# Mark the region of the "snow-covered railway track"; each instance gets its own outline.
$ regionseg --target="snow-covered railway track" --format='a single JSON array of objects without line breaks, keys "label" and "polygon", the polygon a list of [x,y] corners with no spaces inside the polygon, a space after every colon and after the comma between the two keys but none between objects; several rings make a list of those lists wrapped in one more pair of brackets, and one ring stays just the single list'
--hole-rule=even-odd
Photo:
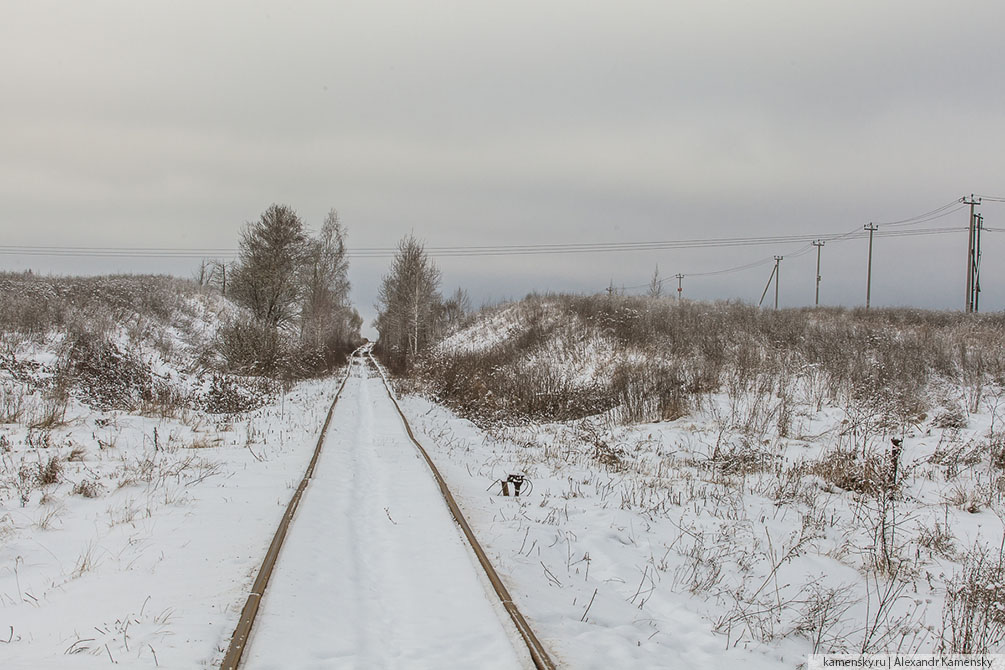
[{"label": "snow-covered railway track", "polygon": [[[515,625],[532,658],[535,667],[539,670],[553,670],[555,666],[543,645],[517,607],[507,589],[475,536],[437,467],[416,437],[393,393],[385,375],[381,371],[381,376],[386,392],[394,405],[410,440],[418,450],[427,464],[454,519],[463,532],[468,543],[475,554],[493,589]],[[378,364],[370,356],[372,365],[380,372]]]},{"label": "snow-covered railway track", "polygon": [[[331,408],[308,471],[292,499],[250,595],[221,667],[227,670],[239,668],[346,667],[389,668],[555,668],[552,660],[514,603],[474,535],[440,473],[412,431],[376,361],[365,351],[358,352]],[[296,511],[295,532],[287,533]],[[274,575],[268,594],[264,589]]]},{"label": "snow-covered railway track", "polygon": [[270,579],[293,517],[316,467],[336,405],[348,381],[357,357],[355,351],[350,358],[347,372],[326,415],[315,449],[304,476],[289,503],[272,540],[241,614],[221,666],[222,670],[236,670],[240,665],[244,651],[260,606],[262,597]]}]

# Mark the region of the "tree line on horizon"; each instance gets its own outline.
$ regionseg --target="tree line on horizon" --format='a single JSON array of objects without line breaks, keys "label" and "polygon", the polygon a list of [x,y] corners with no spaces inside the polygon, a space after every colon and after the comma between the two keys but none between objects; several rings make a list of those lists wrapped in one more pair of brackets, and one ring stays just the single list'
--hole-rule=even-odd
[{"label": "tree line on horizon", "polygon": [[287,205],[273,204],[266,209],[257,221],[246,224],[239,239],[239,256],[228,276],[223,268],[226,296],[249,311],[247,315],[225,326],[220,333],[223,353],[231,367],[267,374],[283,373],[292,376],[321,373],[343,363],[348,353],[359,344],[362,319],[350,302],[349,264],[345,246],[346,230],[335,209],[330,210],[316,235],[309,234],[297,213]]},{"label": "tree line on horizon", "polygon": [[[271,204],[256,221],[247,223],[240,236],[238,260],[231,266],[203,261],[196,280],[203,286],[214,282],[225,296],[247,309],[246,314],[221,328],[221,350],[230,367],[260,374],[294,376],[324,373],[343,363],[349,353],[363,341],[360,331],[363,321],[351,303],[345,228],[335,209],[330,210],[316,235],[309,234],[298,214],[289,205]],[[447,299],[440,292],[441,274],[418,239],[411,235],[401,238],[387,274],[381,278],[374,324],[378,332],[377,351],[394,372],[408,372],[417,358],[464,317],[471,307],[467,293],[459,288]]]}]

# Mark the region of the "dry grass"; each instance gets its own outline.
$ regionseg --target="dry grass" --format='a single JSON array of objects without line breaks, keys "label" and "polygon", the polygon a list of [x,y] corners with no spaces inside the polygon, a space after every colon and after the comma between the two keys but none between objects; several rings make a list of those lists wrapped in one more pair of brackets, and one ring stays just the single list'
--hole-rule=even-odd
[{"label": "dry grass", "polygon": [[986,547],[978,546],[971,550],[964,559],[962,571],[949,581],[943,615],[943,627],[940,638],[939,651],[943,653],[960,654],[979,654],[996,653],[1005,637],[1005,557],[1001,549],[991,553]]},{"label": "dry grass", "polygon": [[104,492],[104,486],[95,479],[83,479],[75,484],[72,490],[72,494],[82,496],[86,498],[97,498]]},{"label": "dry grass", "polygon": [[[725,392],[738,402],[750,390],[758,401],[768,393],[793,389],[819,407],[826,401],[859,408],[885,429],[910,425],[928,411],[930,389],[937,382],[952,382],[966,388],[970,396],[985,395],[990,387],[1005,383],[1005,315],[961,315],[913,310],[801,309],[770,311],[736,303],[678,303],[650,298],[552,295],[528,297],[523,302],[492,309],[484,319],[507,319],[508,336],[480,351],[437,349],[416,367],[431,394],[461,411],[484,422],[526,419],[569,420],[617,409],[616,419],[627,423],[674,420],[704,406],[708,393]],[[748,411],[752,418],[769,421],[786,434],[791,427],[791,405],[795,398],[780,396],[768,406]],[[611,350],[608,367],[592,370],[586,365],[580,378],[569,377],[580,356],[588,359],[591,345]],[[943,412],[940,419],[950,425],[965,422],[967,416],[959,408]]]},{"label": "dry grass", "polygon": [[[760,310],[732,303],[702,304],[619,297],[542,296],[494,309],[476,319],[492,325],[472,329],[484,342],[461,338],[431,353],[408,383],[483,427],[494,458],[471,474],[493,479],[501,466],[569,481],[566,490],[541,496],[534,509],[523,503],[516,519],[564,533],[563,522],[583,497],[598,509],[631,510],[639,523],[665,529],[641,541],[663,544],[632,576],[621,575],[640,610],[663,584],[707,603],[728,645],[768,642],[793,635],[806,638],[816,652],[924,651],[939,643],[937,603],[929,614],[926,604],[947,594],[946,649],[982,648],[960,642],[967,635],[1001,645],[994,618],[981,621],[970,601],[999,607],[985,597],[1005,581],[974,557],[961,567],[961,543],[948,524],[952,506],[974,513],[1002,508],[1005,433],[998,406],[1005,378],[1005,318],[904,310]],[[836,561],[851,573],[847,584],[837,585],[822,575],[778,577],[806,553],[815,556],[809,565]],[[676,421],[678,425],[652,428],[682,443],[638,438],[639,431],[621,425]],[[773,539],[775,523],[793,515],[801,521],[792,537]],[[970,429],[975,412],[994,418],[987,434]],[[446,449],[463,449],[447,431],[432,437]],[[545,558],[544,568],[565,584],[567,579]],[[930,517],[947,502],[946,523]],[[909,440],[911,457],[901,457],[900,440]],[[542,546],[529,539],[526,557]]]},{"label": "dry grass", "polygon": [[[96,277],[41,277],[31,274],[0,274],[0,290],[5,295],[0,314],[0,422],[26,422],[39,429],[51,429],[64,424],[71,397],[97,409],[136,411],[148,416],[175,417],[192,407],[222,413],[243,411],[259,407],[275,395],[277,380],[231,374],[220,350],[219,323],[233,318],[240,310],[221,297],[190,281],[160,276],[127,275]],[[185,376],[214,375],[207,391],[185,392],[168,377],[159,375],[153,360],[158,358]],[[55,350],[57,360],[38,363],[31,354],[39,348]]]}]

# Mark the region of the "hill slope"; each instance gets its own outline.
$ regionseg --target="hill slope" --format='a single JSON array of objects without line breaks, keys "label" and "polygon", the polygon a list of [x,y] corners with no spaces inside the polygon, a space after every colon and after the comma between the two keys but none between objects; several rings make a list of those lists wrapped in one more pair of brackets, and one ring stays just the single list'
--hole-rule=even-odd
[{"label": "hill slope", "polygon": [[[409,406],[487,542],[506,576],[531,594],[526,610],[569,663],[668,667],[693,657],[728,666],[746,651],[751,667],[794,667],[812,652],[1001,652],[1005,645],[1003,532],[1005,509],[1005,330],[1002,317],[901,310],[761,310],[737,304],[697,304],[621,297],[539,296],[479,313],[429,355]],[[520,472],[532,481],[528,497],[501,499],[499,480]]]}]

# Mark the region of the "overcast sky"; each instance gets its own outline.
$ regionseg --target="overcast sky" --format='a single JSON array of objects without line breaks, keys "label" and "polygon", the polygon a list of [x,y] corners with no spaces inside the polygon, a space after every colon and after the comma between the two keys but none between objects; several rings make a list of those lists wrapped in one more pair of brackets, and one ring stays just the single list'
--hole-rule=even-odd
[{"label": "overcast sky", "polygon": [[[549,290],[592,291],[646,283],[658,263],[663,276],[714,271],[797,251],[814,237],[922,214],[969,193],[1005,197],[1005,2],[989,1],[664,1],[252,2],[6,1],[0,11],[0,245],[235,248],[240,228],[274,202],[289,204],[315,229],[330,207],[339,209],[353,247],[389,247],[410,231],[431,246],[637,241],[805,234],[806,241],[765,246],[574,255],[440,258],[445,292],[464,285],[478,302]],[[963,305],[967,235],[876,238],[872,304],[960,309]],[[2,255],[0,267],[67,274],[152,271],[191,276],[198,260]],[[866,240],[834,241],[823,249],[822,303],[853,305],[865,302]],[[684,277],[685,298],[759,300],[771,264],[732,274]],[[984,239],[982,308],[1005,308],[1005,232],[987,232]],[[781,261],[781,304],[813,304],[814,252]],[[356,259],[350,272],[357,306],[369,321],[385,259]],[[981,205],[987,227],[1005,229],[1005,202]],[[962,212],[900,230],[967,225]]]}]

